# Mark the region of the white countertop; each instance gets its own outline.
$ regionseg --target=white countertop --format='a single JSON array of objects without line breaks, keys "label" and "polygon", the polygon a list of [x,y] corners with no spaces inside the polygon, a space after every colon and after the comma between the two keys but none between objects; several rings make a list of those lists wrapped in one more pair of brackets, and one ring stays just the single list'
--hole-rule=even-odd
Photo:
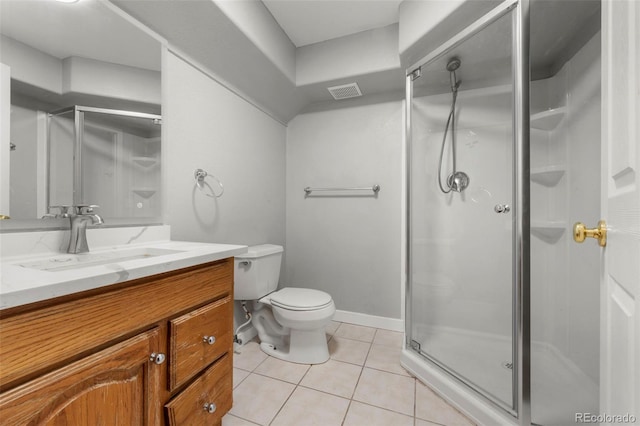
[{"label": "white countertop", "polygon": [[[51,270],[40,270],[28,265],[45,264],[53,259],[57,262],[81,263],[83,254],[77,255],[55,252],[2,257],[0,267],[0,310],[110,285],[239,255],[247,252],[247,246],[237,245],[174,241],[156,241],[137,244],[128,244],[120,246],[102,247],[88,253],[92,259],[116,255],[113,263],[101,259],[100,264],[80,267],[55,267]],[[155,256],[141,256],[131,259],[116,259],[119,251],[132,253],[136,250],[163,253]]]}]

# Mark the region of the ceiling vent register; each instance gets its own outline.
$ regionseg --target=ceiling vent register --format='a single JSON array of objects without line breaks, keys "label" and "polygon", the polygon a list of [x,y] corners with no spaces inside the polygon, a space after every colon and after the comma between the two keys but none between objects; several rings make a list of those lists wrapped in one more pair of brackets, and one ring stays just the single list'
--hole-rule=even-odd
[{"label": "ceiling vent register", "polygon": [[334,99],[338,100],[345,99],[362,96],[362,92],[356,82],[348,84],[330,87],[328,87],[328,90]]}]

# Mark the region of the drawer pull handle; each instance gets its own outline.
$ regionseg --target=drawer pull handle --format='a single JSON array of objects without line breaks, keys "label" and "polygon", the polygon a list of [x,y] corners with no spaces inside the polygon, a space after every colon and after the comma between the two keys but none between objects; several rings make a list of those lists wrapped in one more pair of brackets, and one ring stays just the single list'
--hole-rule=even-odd
[{"label": "drawer pull handle", "polygon": [[212,345],[214,344],[216,340],[215,336],[204,336],[203,338],[203,342],[206,343],[210,344],[208,345]]},{"label": "drawer pull handle", "polygon": [[211,414],[215,412],[217,408],[215,404],[216,403],[205,403],[204,406],[204,411],[205,411]]},{"label": "drawer pull handle", "polygon": [[155,353],[155,352],[150,355],[149,360],[159,365],[163,363],[165,361],[166,357],[166,355],[162,353]]}]

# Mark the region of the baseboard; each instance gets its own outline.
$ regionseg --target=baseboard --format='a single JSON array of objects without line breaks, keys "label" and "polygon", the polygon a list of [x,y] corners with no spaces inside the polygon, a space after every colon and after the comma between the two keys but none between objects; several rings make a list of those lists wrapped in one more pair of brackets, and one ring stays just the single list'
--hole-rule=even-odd
[{"label": "baseboard", "polygon": [[[335,313],[333,320],[335,321],[370,327],[378,328],[393,331],[404,332],[404,321],[400,319],[396,319],[353,312],[337,310]],[[249,326],[240,332],[239,332],[237,337],[241,340],[243,345],[250,341],[257,336],[257,331],[253,326]]]},{"label": "baseboard", "polygon": [[338,310],[336,310],[333,320],[339,322],[344,322],[352,324],[365,326],[384,329],[393,331],[404,332],[404,320],[392,318],[377,316],[354,312]]}]

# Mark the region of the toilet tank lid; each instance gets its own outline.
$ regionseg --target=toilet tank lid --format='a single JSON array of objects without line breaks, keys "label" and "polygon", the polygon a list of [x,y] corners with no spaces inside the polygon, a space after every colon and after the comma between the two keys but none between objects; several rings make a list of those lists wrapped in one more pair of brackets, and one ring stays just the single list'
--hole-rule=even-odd
[{"label": "toilet tank lid", "polygon": [[283,252],[283,247],[278,245],[268,244],[262,244],[264,245],[249,246],[247,252],[241,255],[236,256],[236,258],[256,258],[263,257],[269,255]]}]

